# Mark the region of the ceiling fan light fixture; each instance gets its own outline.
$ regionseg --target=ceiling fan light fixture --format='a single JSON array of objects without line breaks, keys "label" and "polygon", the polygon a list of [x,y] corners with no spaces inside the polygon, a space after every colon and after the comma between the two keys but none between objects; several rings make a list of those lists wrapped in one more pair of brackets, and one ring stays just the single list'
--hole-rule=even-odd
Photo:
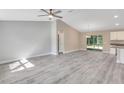
[{"label": "ceiling fan light fixture", "polygon": [[47,16],[50,18],[53,18],[53,16],[51,15]]},{"label": "ceiling fan light fixture", "polygon": [[49,9],[49,11],[42,9],[41,10],[47,14],[43,15],[38,15],[41,16],[48,16],[49,20],[53,20],[55,18],[64,18],[58,15],[55,14],[61,13],[60,9],[59,11],[53,11],[53,9]]}]

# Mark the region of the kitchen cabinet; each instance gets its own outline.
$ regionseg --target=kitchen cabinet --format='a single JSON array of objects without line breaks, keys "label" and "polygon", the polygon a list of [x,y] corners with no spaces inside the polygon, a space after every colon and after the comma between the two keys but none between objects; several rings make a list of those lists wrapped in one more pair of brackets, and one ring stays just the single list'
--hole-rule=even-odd
[{"label": "kitchen cabinet", "polygon": [[110,54],[112,54],[116,55],[116,48],[110,48]]},{"label": "kitchen cabinet", "polygon": [[120,32],[117,32],[117,40],[124,40],[124,31]]},{"label": "kitchen cabinet", "polygon": [[117,51],[117,63],[121,63],[124,64],[124,49],[122,48],[118,48]]},{"label": "kitchen cabinet", "polygon": [[120,31],[118,32],[110,32],[110,40],[124,40],[124,31]]},{"label": "kitchen cabinet", "polygon": [[117,40],[117,32],[110,32],[110,39],[113,40]]}]

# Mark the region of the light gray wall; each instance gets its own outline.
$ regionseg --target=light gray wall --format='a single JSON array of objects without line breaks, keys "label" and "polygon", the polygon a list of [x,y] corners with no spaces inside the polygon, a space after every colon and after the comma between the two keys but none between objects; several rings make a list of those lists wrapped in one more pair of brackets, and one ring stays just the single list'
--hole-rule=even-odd
[{"label": "light gray wall", "polygon": [[13,60],[14,59],[26,58],[32,56],[40,55],[42,54],[46,54],[51,52],[51,23],[49,22],[45,22],[27,21],[1,21],[0,24],[0,63],[1,63]]}]

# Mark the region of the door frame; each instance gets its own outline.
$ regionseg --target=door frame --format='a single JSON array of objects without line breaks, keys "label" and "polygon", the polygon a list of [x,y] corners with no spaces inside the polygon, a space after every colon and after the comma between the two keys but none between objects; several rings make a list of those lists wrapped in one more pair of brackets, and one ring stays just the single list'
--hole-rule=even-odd
[{"label": "door frame", "polygon": [[[58,44],[57,43],[58,49],[57,47],[58,50],[58,55],[59,55],[64,53],[64,33],[63,31],[58,31],[57,37],[58,39],[57,38]],[[62,39],[63,44],[63,48],[61,52],[60,51],[60,34],[62,34],[63,36],[63,41]]]}]

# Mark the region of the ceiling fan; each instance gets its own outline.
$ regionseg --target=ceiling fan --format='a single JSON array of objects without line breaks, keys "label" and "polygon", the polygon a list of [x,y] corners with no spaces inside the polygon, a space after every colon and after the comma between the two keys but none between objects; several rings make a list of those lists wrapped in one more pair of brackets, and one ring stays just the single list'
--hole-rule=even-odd
[{"label": "ceiling fan", "polygon": [[58,11],[53,10],[55,9],[49,9],[49,11],[43,9],[39,9],[47,14],[43,15],[38,15],[39,17],[44,16],[48,16],[50,21],[51,20],[53,20],[51,19],[55,17],[58,18],[64,18],[55,14],[58,14],[62,12],[63,11],[58,10]]}]

